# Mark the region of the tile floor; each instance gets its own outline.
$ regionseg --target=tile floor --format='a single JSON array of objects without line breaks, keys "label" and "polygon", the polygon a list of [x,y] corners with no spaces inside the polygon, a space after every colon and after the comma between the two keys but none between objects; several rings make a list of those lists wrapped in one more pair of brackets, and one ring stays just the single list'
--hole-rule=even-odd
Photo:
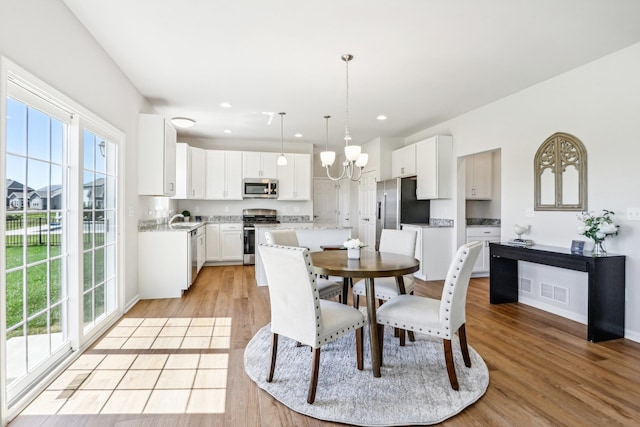
[{"label": "tile floor", "polygon": [[89,351],[82,355],[21,413],[24,415],[92,414],[224,413],[225,405],[231,318],[124,318]]}]

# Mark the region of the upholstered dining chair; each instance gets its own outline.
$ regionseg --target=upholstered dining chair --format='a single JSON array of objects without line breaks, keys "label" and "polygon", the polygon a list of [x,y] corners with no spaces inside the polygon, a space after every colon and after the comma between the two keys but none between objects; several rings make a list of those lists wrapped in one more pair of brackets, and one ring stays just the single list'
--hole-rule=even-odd
[{"label": "upholstered dining chair", "polygon": [[[400,254],[414,257],[417,236],[415,230],[405,230],[383,229],[380,240],[379,251]],[[399,291],[396,280],[393,276],[375,279],[375,299],[382,301],[386,301],[399,295]],[[365,280],[360,280],[353,285],[353,301],[354,307],[359,308],[359,296],[366,296]],[[404,275],[403,280],[406,294],[412,294],[414,290],[414,280],[413,275]]]},{"label": "upholstered dining chair", "polygon": [[[273,230],[264,232],[267,244],[285,246],[300,247],[295,230],[287,229],[281,230]],[[343,284],[334,280],[321,278],[317,278],[316,282],[321,299],[330,299],[337,296],[340,301],[342,299],[343,289]]]},{"label": "upholstered dining chair", "polygon": [[312,264],[308,249],[290,246],[260,245],[259,249],[269,284],[269,292],[271,308],[271,362],[266,382],[271,382],[274,375],[277,355],[278,339],[280,335],[288,337],[312,348],[313,352],[310,381],[307,400],[310,404],[314,402],[318,382],[321,346],[337,339],[350,332],[356,332],[356,355],[357,369],[363,370],[363,327],[365,323],[365,316],[358,310],[345,304],[320,299],[316,282],[316,277],[312,270]]},{"label": "upholstered dining chair", "polygon": [[[459,389],[454,363],[451,342],[456,332],[459,338],[462,355],[466,367],[472,367],[467,344],[465,327],[466,319],[465,311],[467,290],[473,266],[482,247],[482,243],[477,241],[465,244],[459,248],[449,267],[440,300],[412,295],[400,295],[388,301],[379,307],[377,311],[378,335],[383,336],[385,325],[426,334],[443,339],[444,353],[447,370],[451,386],[455,390]],[[382,339],[379,351],[382,351]]]}]

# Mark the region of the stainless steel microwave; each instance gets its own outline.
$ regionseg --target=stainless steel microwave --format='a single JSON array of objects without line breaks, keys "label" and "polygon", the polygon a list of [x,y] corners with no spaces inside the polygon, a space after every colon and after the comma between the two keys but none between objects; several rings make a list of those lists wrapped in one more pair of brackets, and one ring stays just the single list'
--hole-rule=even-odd
[{"label": "stainless steel microwave", "polygon": [[243,198],[247,199],[254,198],[261,198],[274,199],[278,197],[278,181],[271,179],[243,179]]}]

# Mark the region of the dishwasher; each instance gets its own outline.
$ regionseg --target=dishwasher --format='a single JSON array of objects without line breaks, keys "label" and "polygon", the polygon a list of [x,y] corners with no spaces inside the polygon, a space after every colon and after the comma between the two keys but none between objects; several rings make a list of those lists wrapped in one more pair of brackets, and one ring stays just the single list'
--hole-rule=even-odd
[{"label": "dishwasher", "polygon": [[195,281],[197,276],[198,270],[198,237],[197,230],[191,230],[190,233],[190,251],[189,258],[191,269],[191,273],[190,286]]}]

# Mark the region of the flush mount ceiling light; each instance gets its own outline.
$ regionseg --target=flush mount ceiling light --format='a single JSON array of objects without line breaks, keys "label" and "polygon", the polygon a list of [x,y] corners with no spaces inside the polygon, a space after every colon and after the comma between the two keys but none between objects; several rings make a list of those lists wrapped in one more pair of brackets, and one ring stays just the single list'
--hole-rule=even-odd
[{"label": "flush mount ceiling light", "polygon": [[179,128],[189,128],[194,126],[196,122],[193,119],[184,117],[175,117],[171,119],[171,123],[175,126]]},{"label": "flush mount ceiling light", "polygon": [[283,112],[280,112],[279,115],[280,115],[281,127],[281,153],[279,157],[277,159],[277,165],[280,166],[286,166],[287,164],[287,160],[284,154],[283,145],[283,116],[287,113]]},{"label": "flush mount ceiling light", "polygon": [[387,116],[380,114],[382,115],[378,115],[377,117],[377,120],[382,121],[383,121],[387,119]]},{"label": "flush mount ceiling light", "polygon": [[219,104],[221,106],[219,107],[226,108],[230,108],[233,106],[228,102],[223,102]]},{"label": "flush mount ceiling light", "polygon": [[331,116],[324,116],[326,120],[327,136],[326,151],[321,153],[321,160],[322,164],[326,169],[327,176],[332,180],[336,181],[347,178],[353,181],[358,181],[362,175],[362,171],[368,161],[368,154],[362,153],[360,145],[349,145],[351,138],[349,131],[349,75],[348,68],[349,62],[353,59],[353,55],[346,54],[340,57],[345,62],[346,66],[346,118],[344,139],[345,143],[344,151],[346,159],[343,163],[343,170],[341,175],[335,178],[331,176],[329,169],[332,165],[335,159],[335,152],[328,150],[328,120]]},{"label": "flush mount ceiling light", "polygon": [[297,133],[293,135],[297,138],[301,138],[304,136],[300,133]]},{"label": "flush mount ceiling light", "polygon": [[229,129],[225,129],[223,132],[226,134],[230,134],[233,132]]}]

